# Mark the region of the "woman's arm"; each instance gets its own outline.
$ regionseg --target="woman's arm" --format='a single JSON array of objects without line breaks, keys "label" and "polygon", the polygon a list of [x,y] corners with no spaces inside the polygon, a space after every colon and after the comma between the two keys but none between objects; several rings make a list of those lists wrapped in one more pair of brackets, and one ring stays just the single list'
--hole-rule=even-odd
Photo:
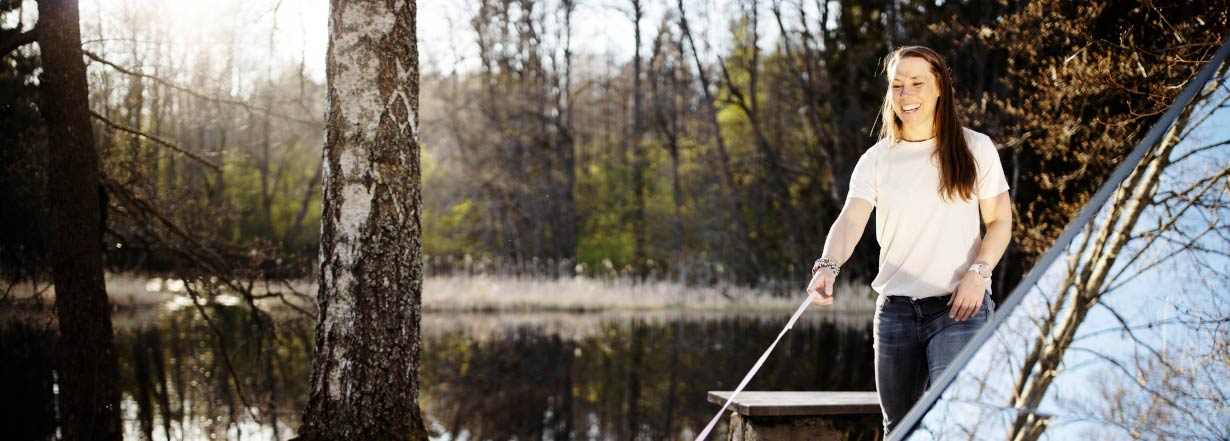
[{"label": "woman's arm", "polygon": [[[861,237],[870,217],[874,207],[871,203],[860,198],[848,198],[841,212],[831,227],[826,239],[822,256],[831,259],[841,265],[849,258]],[[820,305],[830,305],[833,300],[833,285],[835,281],[835,276],[832,271],[827,268],[821,268],[812,278],[807,288],[808,295],[813,296],[813,303]]]},{"label": "woman's arm", "polygon": [[986,231],[974,263],[984,263],[993,269],[1002,257],[1011,238],[1012,226],[1013,221],[1012,216],[1011,201],[1009,193],[1005,191],[999,195],[978,201]]},{"label": "woman's arm", "polygon": [[[986,231],[973,264],[985,264],[993,270],[1003,255],[1011,238],[1013,218],[1009,193],[1005,191],[994,197],[979,200],[979,206]],[[950,317],[959,320],[966,320],[979,312],[988,280],[983,278],[973,271],[966,271],[962,277],[955,294],[950,301]]]}]

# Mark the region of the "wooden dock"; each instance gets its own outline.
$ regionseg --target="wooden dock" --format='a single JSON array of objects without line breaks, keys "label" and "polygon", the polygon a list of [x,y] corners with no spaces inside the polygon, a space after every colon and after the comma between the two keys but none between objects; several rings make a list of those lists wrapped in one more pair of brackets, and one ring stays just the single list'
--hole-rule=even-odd
[{"label": "wooden dock", "polygon": [[[841,392],[819,391],[798,392],[776,391],[743,391],[731,405],[730,441],[780,441],[875,440],[881,437],[881,413],[876,392]],[[724,404],[732,392],[726,391],[709,391],[708,401],[719,405]]]}]

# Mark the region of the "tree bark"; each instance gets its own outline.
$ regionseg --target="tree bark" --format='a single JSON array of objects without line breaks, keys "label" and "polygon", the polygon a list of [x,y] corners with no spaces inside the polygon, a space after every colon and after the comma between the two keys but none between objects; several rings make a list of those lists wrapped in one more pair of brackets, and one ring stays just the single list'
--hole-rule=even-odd
[{"label": "tree bark", "polygon": [[[557,145],[559,166],[563,174],[564,182],[560,188],[562,204],[562,213],[556,228],[560,229],[562,252],[558,255],[561,260],[566,259],[571,262],[576,260],[577,239],[575,190],[576,184],[575,168],[575,133],[572,122],[573,114],[572,79],[571,19],[575,6],[573,0],[563,0],[562,5],[564,12],[564,68],[557,106],[560,120],[559,128],[561,135]],[[570,264],[567,269],[570,275],[573,270]]]},{"label": "tree bark", "polygon": [[39,40],[43,71],[40,109],[48,128],[48,193],[50,211],[52,276],[56,291],[55,304],[60,330],[59,404],[61,433],[64,440],[117,440],[122,438],[117,379],[117,363],[103,274],[102,215],[99,193],[99,161],[90,121],[85,67],[82,61],[78,6],[76,0],[44,0],[39,2]]},{"label": "tree bark", "polygon": [[[127,126],[137,132],[143,132],[143,119],[141,115],[144,105],[144,89],[141,76],[131,76],[124,102],[126,121]],[[147,165],[142,163],[145,156],[140,136],[128,134],[129,142],[129,176],[126,177],[129,188],[134,190],[140,188],[142,193],[146,192],[147,178],[144,169]],[[140,71],[142,61],[134,45],[131,55],[135,64],[134,69]],[[136,31],[134,27],[130,32],[130,38],[137,42]]]},{"label": "tree bark", "polygon": [[311,387],[300,434],[302,439],[403,439],[424,440],[427,436],[418,405],[422,271],[420,164],[418,140],[418,66],[414,1],[332,0],[330,16],[330,42],[327,57],[328,105],[324,167],[319,307]]},{"label": "tree bark", "polygon": [[632,158],[633,203],[632,212],[632,223],[634,240],[633,257],[633,267],[639,276],[646,270],[646,194],[645,172],[648,165],[648,159],[643,144],[644,98],[642,82],[641,29],[640,23],[644,13],[644,5],[641,0],[631,0],[630,3],[634,34],[633,83],[633,106],[631,130],[627,142]]}]

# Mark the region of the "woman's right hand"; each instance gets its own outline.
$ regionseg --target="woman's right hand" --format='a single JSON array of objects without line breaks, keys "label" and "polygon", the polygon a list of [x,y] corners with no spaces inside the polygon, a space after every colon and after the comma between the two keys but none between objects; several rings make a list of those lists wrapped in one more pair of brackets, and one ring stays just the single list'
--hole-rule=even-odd
[{"label": "woman's right hand", "polygon": [[821,267],[813,276],[806,290],[809,296],[811,296],[813,305],[827,306],[833,304],[833,287],[836,277],[831,269],[826,267]]}]

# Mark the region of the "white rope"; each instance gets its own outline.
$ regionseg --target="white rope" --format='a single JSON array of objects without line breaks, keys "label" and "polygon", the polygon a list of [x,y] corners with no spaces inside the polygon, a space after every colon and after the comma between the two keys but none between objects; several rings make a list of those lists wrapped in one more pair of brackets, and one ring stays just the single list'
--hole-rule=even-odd
[{"label": "white rope", "polygon": [[722,407],[697,437],[694,441],[703,441],[721,418],[731,403],[744,388],[751,379],[760,368],[785,333],[792,328],[796,321],[806,309],[812,301],[812,296],[809,295],[798,308],[774,341],[762,355],[733,392]]}]

